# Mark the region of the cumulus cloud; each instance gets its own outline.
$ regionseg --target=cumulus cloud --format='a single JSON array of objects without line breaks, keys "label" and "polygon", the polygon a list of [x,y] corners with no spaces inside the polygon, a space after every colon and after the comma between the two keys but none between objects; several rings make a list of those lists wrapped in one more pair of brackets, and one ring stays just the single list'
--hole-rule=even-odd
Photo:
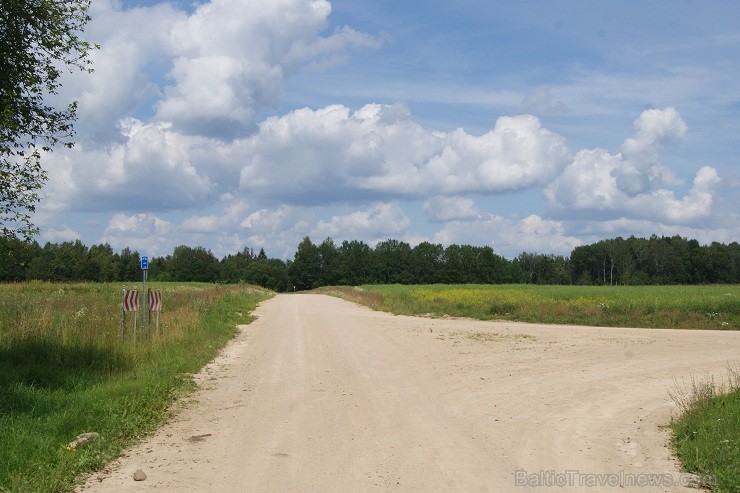
[{"label": "cumulus cloud", "polygon": [[625,140],[620,153],[612,154],[602,149],[580,150],[559,177],[544,189],[550,210],[557,215],[570,216],[586,213],[594,213],[606,219],[625,215],[629,217],[655,219],[674,224],[695,224],[711,216],[714,193],[721,180],[715,169],[709,166],[703,167],[697,172],[692,189],[682,198],[676,198],[674,191],[663,187],[676,181],[670,170],[659,163],[660,152],[664,146],[677,142],[686,133],[686,126],[675,109],[669,108],[665,110],[646,110],[635,122],[636,136]]},{"label": "cumulus cloud", "polygon": [[[473,197],[514,192],[527,188],[542,188],[552,217],[575,220],[587,217],[604,221],[627,218],[694,227],[711,216],[715,192],[722,182],[715,169],[707,165],[697,172],[691,189],[681,197],[666,186],[671,172],[659,162],[661,148],[675,143],[687,131],[676,110],[648,110],[637,119],[635,136],[626,140],[616,155],[602,149],[584,149],[571,156],[562,137],[542,127],[538,119],[529,115],[499,118],[491,131],[477,137],[460,129],[450,132],[436,132],[417,123],[406,106],[370,104],[353,111],[343,104],[313,110],[304,108],[264,120],[255,134],[228,142],[201,136],[184,135],[167,123],[144,123],[131,117],[118,124],[122,140],[103,149],[83,146],[54,153],[45,210],[120,210],[159,213],[174,209],[207,208],[210,212],[193,214],[174,226],[181,238],[158,236],[156,230],[139,229],[153,235],[155,244],[217,241],[219,251],[227,254],[229,246],[271,247],[286,256],[303,236],[374,240],[390,237],[421,238],[411,227],[413,221],[398,202],[419,202],[430,223],[444,224],[435,237],[440,241],[494,241],[486,236],[492,231],[504,248],[565,251],[578,242],[565,232],[565,223],[534,215],[520,221],[481,213]],[[121,216],[114,216],[105,236],[112,244],[122,243]],[[623,181],[625,169],[634,169],[645,191],[626,190]],[[322,205],[343,204],[355,211],[319,219]]]},{"label": "cumulus cloud", "polygon": [[207,234],[233,230],[237,227],[249,210],[249,206],[246,202],[235,199],[232,195],[227,193],[222,195],[220,199],[221,208],[218,214],[196,215],[185,218],[181,223],[181,227],[185,232]]},{"label": "cumulus cloud", "polygon": [[438,196],[429,199],[423,203],[422,207],[431,222],[446,222],[455,220],[460,221],[470,220],[480,217],[480,212],[476,206],[474,200],[466,197],[456,197]]},{"label": "cumulus cloud", "polygon": [[619,189],[628,194],[633,195],[644,192],[654,185],[659,186],[665,182],[673,181],[671,171],[659,164],[660,153],[665,146],[676,144],[686,134],[687,126],[674,108],[668,108],[663,110],[653,109],[644,111],[634,123],[636,131],[635,137],[626,139],[621,148],[622,163],[612,171]]},{"label": "cumulus cloud", "polygon": [[495,214],[482,214],[479,218],[473,221],[451,221],[435,234],[432,240],[444,244],[463,244],[490,245],[499,254],[511,258],[525,251],[537,253],[551,253],[567,255],[577,246],[581,244],[579,238],[566,234],[564,222],[548,220],[536,215],[531,215],[521,219],[506,218]]},{"label": "cumulus cloud", "polygon": [[294,74],[302,64],[321,61],[345,53],[351,47],[377,47],[382,43],[374,37],[344,27],[326,38],[318,35],[326,26],[331,7],[325,0],[260,0],[253,2],[246,9],[241,0],[213,0],[197,7],[194,13],[174,25],[171,30],[169,47],[172,51],[173,65],[168,75],[172,83],[164,87],[164,96],[156,105],[156,119],[175,123],[175,127],[185,132],[223,137],[237,135],[251,129],[259,112],[278,106],[285,79]]},{"label": "cumulus cloud", "polygon": [[371,245],[383,239],[403,237],[411,224],[411,220],[404,212],[397,202],[390,203],[377,203],[365,210],[358,211],[343,215],[336,215],[327,221],[320,221],[312,231],[312,236],[319,238],[331,237],[336,240],[355,239],[367,240]]},{"label": "cumulus cloud", "polygon": [[98,242],[107,243],[113,247],[119,249],[129,247],[144,254],[153,255],[164,255],[172,252],[172,245],[171,236],[176,229],[171,222],[161,219],[155,215],[149,213],[143,214],[127,215],[119,213],[114,215],[110,220],[103,236]]},{"label": "cumulus cloud", "polygon": [[121,214],[115,214],[110,221],[106,230],[106,234],[115,237],[134,237],[143,238],[153,233],[168,233],[171,229],[171,223],[163,220],[152,214],[139,214],[128,216]]},{"label": "cumulus cloud", "polygon": [[408,238],[408,232],[411,225],[411,219],[397,202],[379,202],[345,214],[336,214],[323,218],[318,217],[319,208],[311,207],[281,205],[274,208],[261,208],[254,210],[248,210],[247,205],[233,198],[233,203],[226,208],[224,214],[200,215],[188,217],[181,222],[182,229],[190,234],[190,238],[211,238],[215,236],[217,245],[213,252],[222,255],[239,250],[246,246],[256,249],[267,248],[275,255],[285,258],[290,258],[301,239],[307,235],[317,243],[327,237],[331,237],[338,242],[345,240],[362,240],[372,245],[383,239],[391,238]]},{"label": "cumulus cloud", "polygon": [[102,144],[118,138],[117,121],[140,112],[147,119],[170,124],[179,132],[225,139],[253,131],[259,114],[278,107],[285,82],[304,65],[327,66],[340,62],[354,49],[377,48],[383,45],[383,39],[343,26],[325,35],[332,6],[325,0],[257,0],[246,3],[242,0],[214,0],[198,4],[192,12],[185,12],[168,3],[126,9],[115,0],[95,0],[91,6],[91,20],[85,32],[85,37],[101,46],[90,54],[95,71],[91,74],[75,73],[67,75],[59,101],[79,101],[77,136]]},{"label": "cumulus cloud", "polygon": [[[202,146],[213,146],[202,139],[189,138],[171,131],[166,124],[145,124],[133,118],[121,122],[119,131],[126,142],[113,144],[105,148],[89,148],[84,142],[71,149],[59,150],[48,156],[50,182],[44,191],[46,207],[51,210],[99,211],[104,210],[134,210],[161,211],[202,205],[217,191],[214,183],[203,169],[198,170],[191,160],[191,156]],[[200,161],[200,166],[207,164]]]},{"label": "cumulus cloud", "polygon": [[[345,105],[298,109],[260,121],[263,115],[279,106],[285,82],[303,67],[322,69],[343,61],[352,50],[381,47],[384,39],[341,26],[327,33],[331,5],[325,0],[255,0],[246,9],[241,0],[210,0],[186,12],[169,3],[126,9],[113,0],[94,0],[87,36],[102,47],[93,53],[94,74],[70,74],[59,98],[79,100],[78,146],[57,150],[45,160],[50,177],[39,212],[115,211],[101,240],[114,245],[168,250],[180,243],[215,241],[224,252],[240,244],[272,248],[285,255],[303,236],[374,240],[390,237],[421,238],[403,204],[419,203],[429,222],[442,225],[436,241],[493,244],[511,250],[566,251],[578,242],[566,232],[566,223],[534,215],[519,220],[482,213],[474,198],[542,188],[551,217],[573,220],[585,216],[605,221],[643,221],[656,227],[696,228],[711,218],[722,179],[712,166],[697,170],[691,187],[681,195],[674,189],[683,183],[660,159],[663,150],[680,142],[688,128],[675,108],[646,110],[634,122],[634,135],[626,139],[616,153],[597,148],[571,153],[562,136],[543,127],[539,119],[529,114],[499,117],[490,131],[476,136],[462,129],[442,133],[419,123],[406,105],[367,104],[353,111]],[[523,111],[535,114],[563,114],[569,108],[544,87],[522,98]],[[43,238],[62,241],[77,236],[76,228],[55,225],[45,229]],[[192,209],[199,211],[173,223],[162,218],[167,211]],[[327,217],[320,207],[339,204],[348,212]]]},{"label": "cumulus cloud", "polygon": [[405,107],[369,104],[352,113],[346,106],[336,105],[317,110],[306,108],[266,120],[257,133],[244,143],[243,152],[252,158],[241,171],[240,186],[243,193],[274,197],[296,203],[328,203],[351,198],[370,198],[384,196],[422,197],[430,194],[499,193],[525,189],[548,183],[569,160],[570,155],[562,137],[543,128],[537,118],[529,115],[499,118],[491,131],[481,136],[470,135],[461,129],[448,133],[438,132],[423,127],[411,117]]},{"label": "cumulus cloud", "polygon": [[42,234],[40,235],[42,240],[46,242],[57,242],[74,241],[80,238],[80,236],[78,232],[65,225],[53,226],[45,228]]},{"label": "cumulus cloud", "polygon": [[[384,201],[391,198],[418,199],[432,195],[437,197],[503,193],[547,185],[572,158],[562,137],[542,127],[536,116],[500,117],[491,131],[478,137],[459,129],[449,133],[435,131],[419,124],[404,105],[369,104],[353,112],[347,106],[335,105],[315,110],[305,108],[265,120],[254,135],[228,142],[207,137],[182,134],[168,122],[145,123],[132,117],[120,121],[118,127],[121,141],[100,149],[83,143],[70,150],[60,150],[50,156],[51,180],[45,193],[49,210],[121,210],[154,212],[208,206],[224,193],[270,205],[283,203],[306,207],[336,203]],[[442,219],[474,214],[469,202],[457,200],[457,212],[451,212],[452,202],[444,206],[440,197],[424,205],[431,218]],[[184,226],[201,230],[215,227],[215,222],[202,219],[192,220]]]},{"label": "cumulus cloud", "polygon": [[90,12],[92,18],[85,31],[85,38],[98,44],[100,49],[90,51],[93,73],[78,72],[66,73],[57,102],[65,104],[71,100],[78,101],[78,119],[75,126],[78,140],[82,140],[89,144],[104,145],[111,141],[119,141],[118,121],[128,117],[148,102],[160,96],[163,72],[169,70],[170,58],[167,54],[168,34],[175,24],[186,18],[187,14],[166,3],[123,10],[120,3],[114,0],[95,0],[91,3]]}]

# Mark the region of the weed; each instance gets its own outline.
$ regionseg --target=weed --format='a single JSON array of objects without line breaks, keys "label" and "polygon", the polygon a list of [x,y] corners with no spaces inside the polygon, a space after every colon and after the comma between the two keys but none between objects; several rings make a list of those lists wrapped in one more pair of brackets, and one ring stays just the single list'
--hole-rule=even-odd
[{"label": "weed", "polygon": [[[160,317],[161,332],[142,333],[134,340],[129,326],[126,341],[120,340],[120,284],[95,285],[91,284],[56,285],[40,283],[0,285],[0,430],[0,491],[25,492],[71,491],[79,475],[99,468],[115,457],[132,441],[153,430],[167,417],[172,401],[193,387],[192,380],[185,376],[197,372],[234,335],[236,323],[248,323],[252,318],[235,316],[237,312],[247,313],[270,294],[262,289],[257,293],[238,286],[188,285],[164,284],[155,286],[163,291],[164,307]],[[67,445],[79,434],[93,431],[101,437],[80,449],[68,449]]]},{"label": "weed", "polygon": [[399,314],[433,316],[438,317],[446,315],[475,318],[484,320],[499,319],[546,323],[667,328],[740,330],[740,302],[736,295],[740,290],[738,286],[552,286],[526,285],[434,285],[414,286],[392,285],[368,285],[361,288],[323,288],[318,291],[344,298],[373,308]]},{"label": "weed", "polygon": [[495,342],[499,341],[512,340],[516,341],[525,340],[535,341],[536,337],[529,334],[520,333],[506,334],[502,334],[495,332],[475,332],[468,334],[467,338],[480,342]]},{"label": "weed", "polygon": [[692,379],[690,388],[678,387],[670,393],[681,412],[680,418],[672,420],[671,426],[674,432],[672,442],[677,454],[686,470],[700,476],[704,485],[719,493],[740,491],[740,365],[728,368],[728,379],[725,385],[716,384],[713,379],[703,380]]}]

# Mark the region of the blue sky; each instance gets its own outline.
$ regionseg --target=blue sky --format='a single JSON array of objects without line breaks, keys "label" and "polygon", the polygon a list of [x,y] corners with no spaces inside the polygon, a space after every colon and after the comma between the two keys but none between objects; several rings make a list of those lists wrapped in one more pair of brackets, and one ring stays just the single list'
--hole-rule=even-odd
[{"label": "blue sky", "polygon": [[41,242],[80,239],[87,244],[106,242],[118,249],[127,245],[151,256],[167,254],[180,244],[205,246],[220,256],[249,247],[289,259],[301,238],[361,239],[373,245],[383,239],[488,245],[509,258],[523,251],[568,254],[575,246],[617,236],[682,235],[706,243],[740,241],[737,158],[740,153],[740,5],[733,2],[495,2],[471,0],[453,2],[379,1],[215,0],[205,3],[93,0],[88,37],[102,46],[94,55],[94,75],[71,74],[59,100],[79,100],[78,143],[73,150],[58,149],[45,160],[50,176],[36,219],[41,228]]}]

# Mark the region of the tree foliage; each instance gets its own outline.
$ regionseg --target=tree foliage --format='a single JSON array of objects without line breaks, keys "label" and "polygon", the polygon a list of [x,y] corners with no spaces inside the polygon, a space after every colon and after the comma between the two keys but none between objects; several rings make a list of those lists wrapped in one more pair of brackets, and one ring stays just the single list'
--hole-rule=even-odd
[{"label": "tree foliage", "polygon": [[661,237],[654,235],[648,239],[635,237],[608,239],[589,245],[576,247],[571,254],[571,275],[574,283],[614,285],[730,283],[740,282],[740,245],[736,242],[726,245],[715,242],[705,246],[700,245],[698,241],[685,239],[679,236]]},{"label": "tree foliage", "polygon": [[[699,284],[712,283],[735,284],[740,282],[740,245],[736,242],[727,245],[716,242],[702,247],[696,240],[654,236],[648,239],[631,237],[605,240],[575,248],[569,257],[525,252],[510,260],[496,254],[490,246],[453,245],[447,246],[423,242],[412,248],[408,243],[392,239],[377,243],[374,248],[361,241],[343,241],[338,247],[330,237],[317,246],[307,236],[300,242],[292,262],[269,258],[262,249],[256,254],[249,247],[218,260],[209,249],[179,245],[171,255],[149,259],[149,279],[153,281],[189,281],[256,284],[277,291],[305,290],[327,285],[468,283],[483,284],[530,283],[535,284]],[[13,237],[0,237],[0,281],[11,282],[35,279],[49,281],[139,282],[142,278],[139,253],[125,247],[119,254],[106,244],[87,247],[79,241],[40,245]]]},{"label": "tree foliage", "polygon": [[48,103],[49,96],[57,94],[61,86],[61,77],[65,69],[91,70],[88,55],[93,46],[79,36],[90,19],[88,12],[90,0],[0,0],[0,223],[3,237],[20,235],[28,239],[37,231],[30,220],[39,199],[38,193],[47,177],[41,165],[42,154],[50,152],[58,143],[70,147],[76,113],[76,101],[61,109],[55,108]]}]

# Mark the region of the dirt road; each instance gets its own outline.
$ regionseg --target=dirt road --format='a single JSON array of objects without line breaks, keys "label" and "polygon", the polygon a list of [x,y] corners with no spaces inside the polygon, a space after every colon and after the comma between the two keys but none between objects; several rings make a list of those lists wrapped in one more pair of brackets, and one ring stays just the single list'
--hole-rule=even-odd
[{"label": "dirt road", "polygon": [[[198,378],[201,386],[177,417],[103,473],[92,476],[80,492],[190,491],[195,492],[287,491],[553,491],[696,492],[679,484],[691,478],[680,474],[667,446],[668,432],[664,427],[676,409],[667,392],[689,384],[692,376],[725,378],[728,363],[740,361],[740,332],[723,332],[573,327],[404,317],[380,313],[324,295],[280,295],[258,307],[257,317]],[[140,467],[149,477],[136,483],[131,473]]]}]

